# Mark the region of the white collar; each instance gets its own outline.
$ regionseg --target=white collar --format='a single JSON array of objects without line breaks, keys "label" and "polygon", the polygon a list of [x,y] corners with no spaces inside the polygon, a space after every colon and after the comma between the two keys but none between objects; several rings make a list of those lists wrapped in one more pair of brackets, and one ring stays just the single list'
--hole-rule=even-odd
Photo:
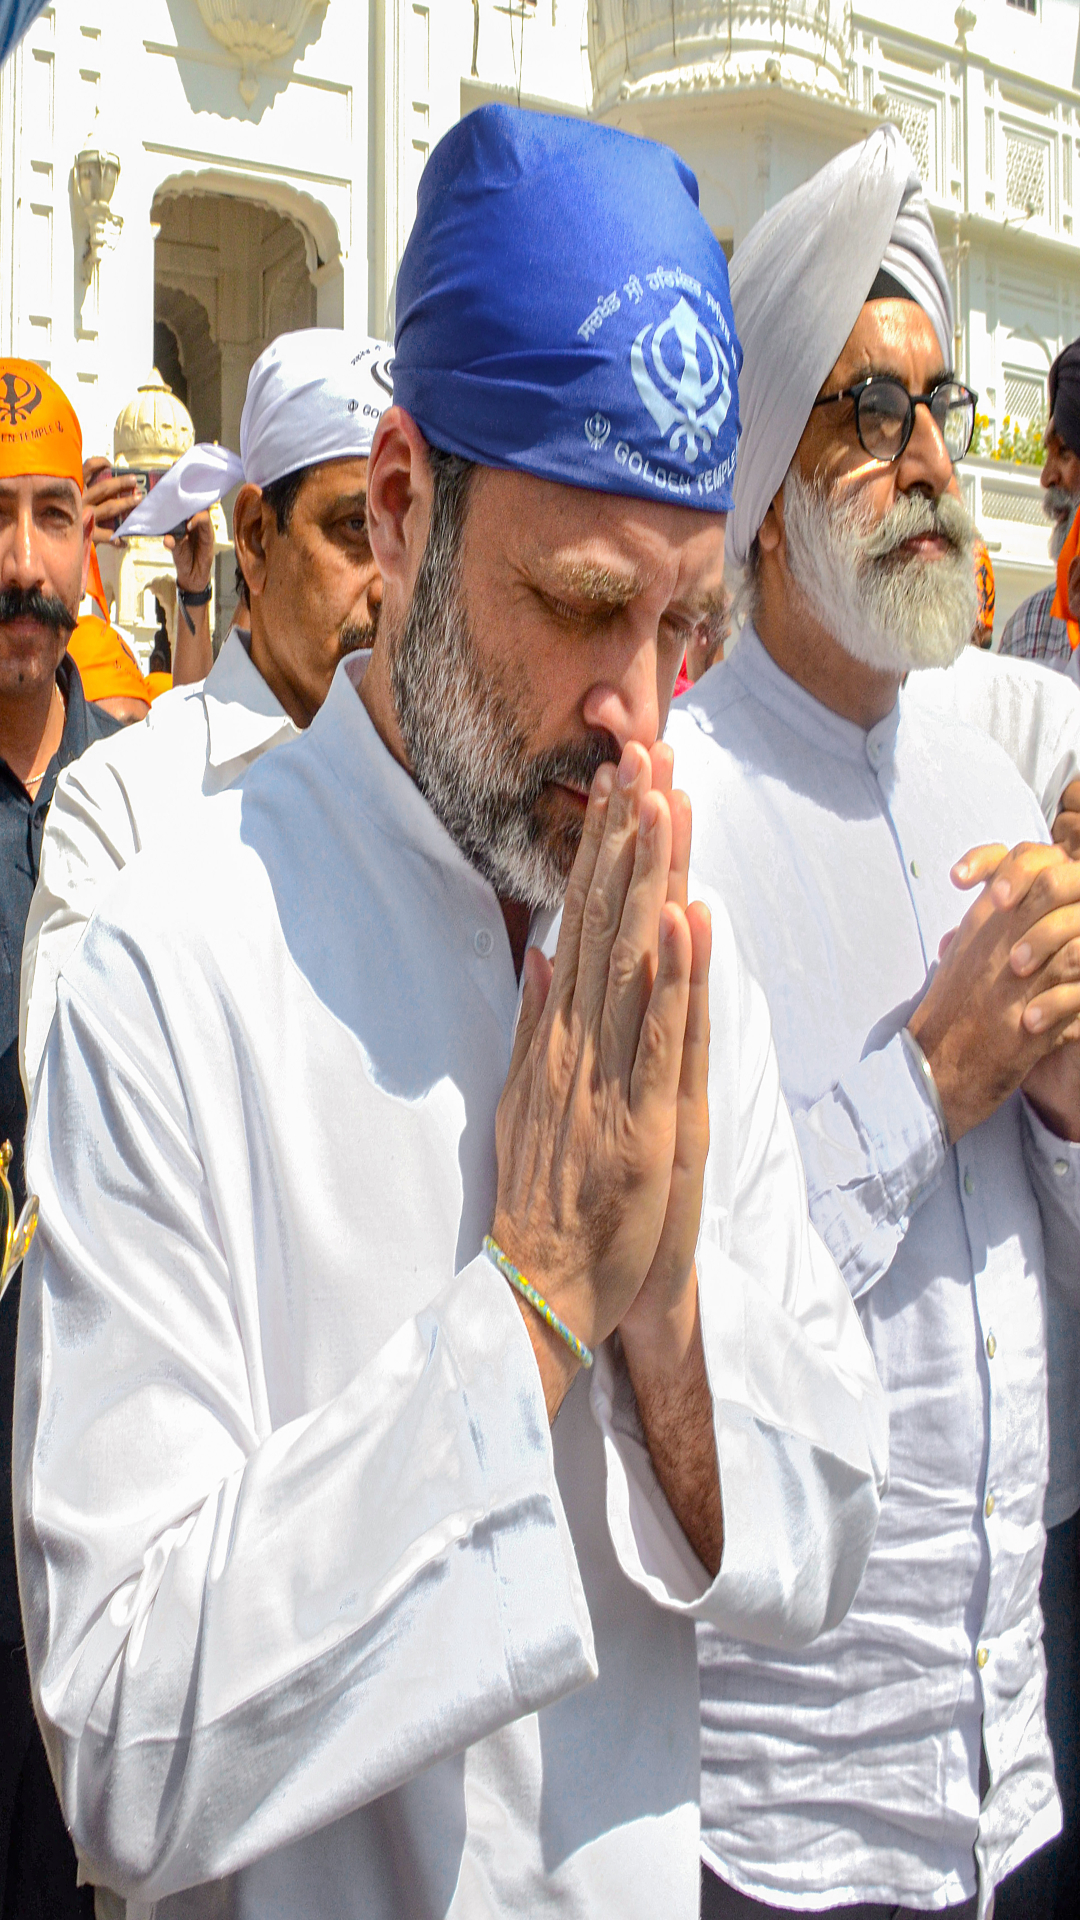
[{"label": "white collar", "polygon": [[247,756],[275,740],[295,737],[299,731],[253,663],[237,629],[232,629],[202,687],[208,726],[208,755],[210,766],[219,767]]}]

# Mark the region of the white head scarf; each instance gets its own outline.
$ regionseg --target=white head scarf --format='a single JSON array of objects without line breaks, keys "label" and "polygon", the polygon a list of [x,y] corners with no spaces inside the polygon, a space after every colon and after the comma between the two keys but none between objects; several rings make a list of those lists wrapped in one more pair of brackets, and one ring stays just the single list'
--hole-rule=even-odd
[{"label": "white head scarf", "polygon": [[727,540],[735,562],[742,564],[792,461],[818,393],[846,343],[879,270],[883,268],[928,312],[947,368],[954,352],[952,299],[929,210],[912,155],[897,129],[889,123],[841,154],[761,217],[732,258],[730,282],[736,329],[744,354],[739,390],[742,431]]},{"label": "white head scarf", "polygon": [[294,470],[328,460],[367,457],[379,418],[392,401],[392,350],[387,343],[331,329],[315,328],[281,334],[256,360],[250,372],[240,428],[240,455],[210,442],[195,445],[164,476],[123,523],[120,535],[161,535],[217,501],[234,486],[245,481],[264,487]]}]

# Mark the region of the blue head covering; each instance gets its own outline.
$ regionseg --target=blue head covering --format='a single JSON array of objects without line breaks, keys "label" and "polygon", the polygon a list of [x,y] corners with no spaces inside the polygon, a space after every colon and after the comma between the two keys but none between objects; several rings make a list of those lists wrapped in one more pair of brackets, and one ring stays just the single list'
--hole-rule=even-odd
[{"label": "blue head covering", "polygon": [[416,220],[398,273],[393,398],[413,416],[432,445],[479,462],[594,490],[668,500],[710,511],[729,511],[738,431],[737,372],[742,357],[734,333],[725,257],[699,210],[696,178],[671,149],[592,123],[488,104],[462,119],[434,149],[420,182]]}]

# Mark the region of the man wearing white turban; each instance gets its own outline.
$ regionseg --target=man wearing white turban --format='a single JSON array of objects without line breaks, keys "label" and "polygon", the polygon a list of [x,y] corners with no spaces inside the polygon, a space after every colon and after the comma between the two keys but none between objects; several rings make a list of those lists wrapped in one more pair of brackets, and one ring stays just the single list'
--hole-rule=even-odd
[{"label": "man wearing white turban", "polygon": [[104,889],[124,866],[171,825],[183,803],[231,787],[263,752],[303,730],[320,706],[342,655],[372,643],[383,587],[369,544],[366,521],[367,463],[375,428],[391,397],[391,348],[383,342],[318,327],[280,335],[259,357],[251,370],[240,429],[241,455],[213,444],[196,444],[124,521],[123,534],[163,534],[202,511],[239,484],[233,523],[245,627],[233,627],[205,681],[160,697],[146,720],[103,743],[110,751],[85,758],[59,782],[42,847],[39,878],[26,927],[21,983],[20,1057],[27,1097],[33,1091],[53,1016],[58,979]]},{"label": "man wearing white turban", "polygon": [[[1045,1312],[1064,1368],[1076,1371],[1080,1223],[1080,987],[1068,943],[1080,934],[1080,867],[1051,845],[1034,796],[1000,748],[942,705],[909,700],[900,683],[911,669],[948,666],[966,645],[974,622],[973,528],[949,484],[970,440],[975,398],[953,378],[950,295],[926,202],[905,143],[886,126],[764,216],[732,261],[733,306],[743,351],[741,447],[728,542],[748,573],[752,617],[734,653],[700,680],[668,724],[679,776],[693,798],[699,861],[724,898],[771,1005],[783,1082],[804,1157],[812,1217],[847,1277],[890,1400],[891,1482],[867,1571],[847,1619],[801,1652],[765,1652],[702,1632],[704,1914],[960,1912],[1011,1912],[1008,1875],[1056,1833],[1060,1816],[1045,1722],[1039,1593],[1048,1448]],[[1080,1505],[1080,1437],[1060,1392],[1051,1401],[1054,1519]],[[988,883],[961,923],[956,888]]]}]

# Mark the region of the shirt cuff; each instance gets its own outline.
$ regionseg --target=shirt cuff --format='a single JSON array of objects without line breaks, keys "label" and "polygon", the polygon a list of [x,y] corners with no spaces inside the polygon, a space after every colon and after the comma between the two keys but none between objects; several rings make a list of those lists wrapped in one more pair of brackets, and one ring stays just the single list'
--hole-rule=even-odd
[{"label": "shirt cuff", "polygon": [[[721,1566],[713,1580],[692,1549],[656,1477],[629,1375],[616,1339],[598,1351],[591,1389],[593,1413],[603,1433],[607,1466],[606,1505],[610,1537],[625,1576],[664,1609],[709,1622],[730,1636],[781,1649],[805,1644],[846,1612],[862,1574],[877,1526],[887,1450],[887,1422],[882,1401],[877,1421],[830,1345],[818,1346],[784,1304],[743,1272],[722,1249],[720,1220],[706,1215],[698,1245],[699,1306],[706,1363],[712,1395],[724,1532]],[[865,1388],[880,1400],[880,1389],[867,1351]],[[845,1317],[851,1309],[838,1289]]]},{"label": "shirt cuff", "polygon": [[513,1293],[486,1255],[478,1255],[434,1303],[439,1327],[458,1368],[466,1401],[470,1438],[488,1488],[489,1512],[505,1512],[518,1503],[521,1517],[517,1526],[492,1527],[489,1538],[508,1673],[524,1712],[549,1703],[552,1671],[565,1669],[565,1692],[597,1673],[592,1627],[574,1545],[557,1483],[550,1429],[539,1370],[526,1326]]}]

